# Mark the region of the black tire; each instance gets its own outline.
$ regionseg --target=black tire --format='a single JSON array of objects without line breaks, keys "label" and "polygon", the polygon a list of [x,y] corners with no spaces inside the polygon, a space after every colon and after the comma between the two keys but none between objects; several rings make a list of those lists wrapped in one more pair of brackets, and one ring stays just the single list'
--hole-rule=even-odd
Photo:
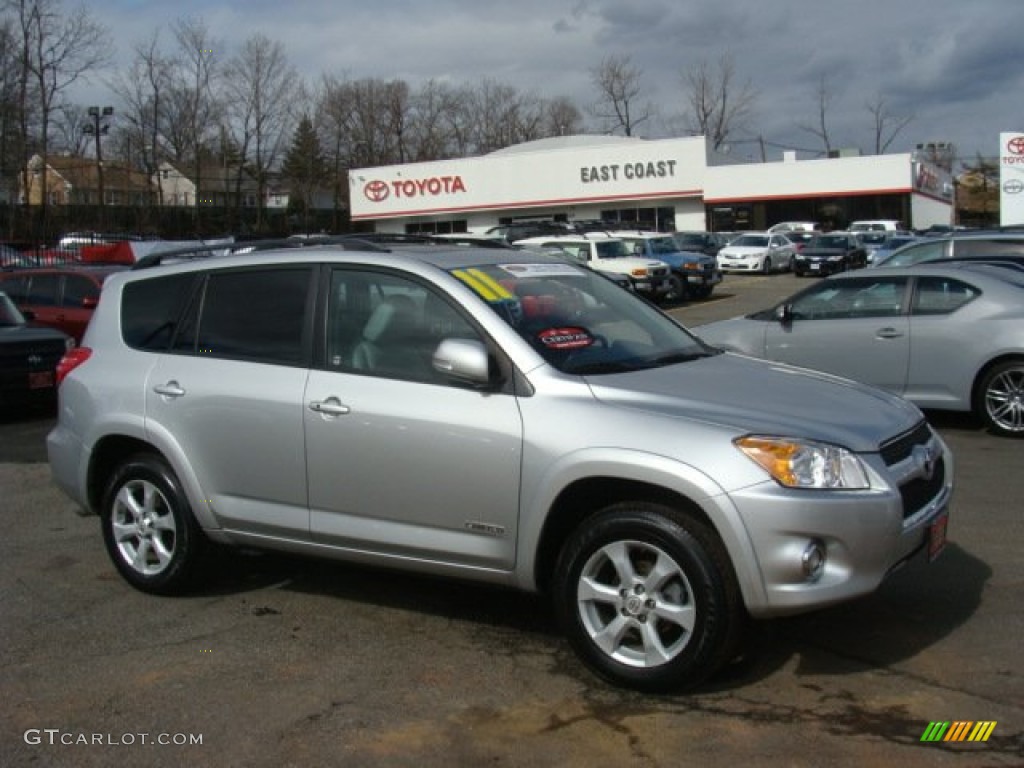
[{"label": "black tire", "polygon": [[[671,508],[651,503],[617,503],[588,519],[569,537],[560,554],[556,568],[553,595],[555,611],[568,640],[581,659],[599,675],[615,684],[647,692],[679,691],[700,684],[734,656],[744,615],[735,576],[724,548],[717,536],[703,525]],[[655,561],[659,566],[655,580],[651,581]]]},{"label": "black tire", "polygon": [[207,541],[195,519],[177,477],[164,459],[154,454],[145,453],[132,456],[120,464],[112,476],[102,502],[101,517],[104,542],[113,563],[124,579],[141,591],[163,595],[185,592],[194,584],[205,558]]},{"label": "black tire", "polygon": [[669,291],[664,296],[665,300],[669,302],[681,302],[687,300],[687,291],[686,282],[679,275],[673,274],[668,279],[670,287]]},{"label": "black tire", "polygon": [[766,256],[763,262],[762,267],[762,273],[766,275],[771,273],[772,262],[771,257]]},{"label": "black tire", "polygon": [[995,434],[1009,437],[1024,438],[1024,359],[1015,359],[999,363],[984,373],[976,392],[974,409],[989,431]]}]

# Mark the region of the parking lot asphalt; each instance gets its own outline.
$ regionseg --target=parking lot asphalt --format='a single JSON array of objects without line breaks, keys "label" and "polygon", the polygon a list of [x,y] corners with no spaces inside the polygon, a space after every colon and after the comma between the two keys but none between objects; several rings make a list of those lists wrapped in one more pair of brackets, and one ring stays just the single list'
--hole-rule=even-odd
[{"label": "parking lot asphalt", "polygon": [[[1020,554],[1024,541],[1024,442],[988,436],[969,417],[928,414],[955,452],[957,484],[946,552],[934,563],[913,561],[867,598],[808,615],[757,625],[751,631],[749,655],[692,694],[654,697],[611,688],[583,670],[556,630],[545,603],[532,595],[338,564],[251,553],[225,555],[219,575],[206,589],[186,598],[157,598],[136,592],[118,577],[104,552],[97,519],[79,517],[51,483],[42,442],[53,416],[7,416],[0,424],[0,692],[0,766],[252,766],[734,766],[1018,766],[1024,764],[1024,565]],[[710,301],[668,310],[690,326],[764,307],[804,284],[789,275],[729,277]],[[996,723],[986,741],[921,741],[934,722]]]}]

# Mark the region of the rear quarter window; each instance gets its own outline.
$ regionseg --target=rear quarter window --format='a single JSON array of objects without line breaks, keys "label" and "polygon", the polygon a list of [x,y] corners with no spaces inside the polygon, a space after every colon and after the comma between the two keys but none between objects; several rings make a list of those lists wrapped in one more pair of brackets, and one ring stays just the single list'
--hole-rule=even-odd
[{"label": "rear quarter window", "polygon": [[132,348],[154,351],[159,351],[167,349],[174,335],[182,312],[196,277],[192,274],[181,274],[128,283],[123,289],[121,323],[124,342]]}]

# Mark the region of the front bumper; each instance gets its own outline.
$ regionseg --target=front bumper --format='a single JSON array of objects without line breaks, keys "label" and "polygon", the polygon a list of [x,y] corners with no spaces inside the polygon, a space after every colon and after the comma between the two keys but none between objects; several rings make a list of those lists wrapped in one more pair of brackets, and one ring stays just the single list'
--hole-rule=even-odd
[{"label": "front bumper", "polygon": [[802,261],[798,259],[794,262],[793,269],[795,273],[829,275],[843,271],[843,262],[839,261],[835,262],[819,261]]},{"label": "front bumper", "polygon": [[[953,465],[951,453],[939,442],[942,459],[933,482],[914,477],[916,459],[912,457],[890,468],[877,461],[874,488],[862,491],[800,491],[783,487],[770,481],[729,494],[756,559],[756,573],[748,573],[757,583],[743,591],[750,614],[758,619],[805,612],[872,593],[889,574],[913,557],[928,550],[934,523],[941,527],[948,514],[953,491]],[[804,567],[803,556],[811,545],[818,545],[826,558],[821,572],[810,577]],[[903,477],[902,486],[894,486],[881,478]]]},{"label": "front bumper", "polygon": [[655,276],[644,278],[631,278],[633,290],[641,294],[648,296],[661,296],[669,293],[671,289],[671,283],[667,276]]}]

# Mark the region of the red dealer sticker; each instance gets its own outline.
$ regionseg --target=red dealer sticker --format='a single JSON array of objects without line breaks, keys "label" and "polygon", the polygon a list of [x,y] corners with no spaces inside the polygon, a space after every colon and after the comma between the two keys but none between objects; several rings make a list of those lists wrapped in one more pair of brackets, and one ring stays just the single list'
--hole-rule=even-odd
[{"label": "red dealer sticker", "polygon": [[545,329],[537,334],[539,340],[547,347],[554,350],[572,350],[585,348],[591,346],[594,342],[594,338],[582,327],[556,327]]}]

